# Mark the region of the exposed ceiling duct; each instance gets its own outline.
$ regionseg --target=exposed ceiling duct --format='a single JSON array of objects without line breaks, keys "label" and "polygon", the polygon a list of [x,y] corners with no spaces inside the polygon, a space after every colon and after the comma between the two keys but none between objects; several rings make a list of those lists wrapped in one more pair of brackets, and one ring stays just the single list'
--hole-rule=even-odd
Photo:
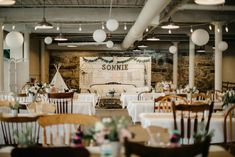
[{"label": "exposed ceiling duct", "polygon": [[142,39],[142,35],[145,30],[155,17],[160,15],[161,11],[172,1],[169,0],[148,0],[140,13],[136,21],[126,36],[122,43],[122,47],[125,49],[128,49],[135,41],[140,39],[141,37]]}]

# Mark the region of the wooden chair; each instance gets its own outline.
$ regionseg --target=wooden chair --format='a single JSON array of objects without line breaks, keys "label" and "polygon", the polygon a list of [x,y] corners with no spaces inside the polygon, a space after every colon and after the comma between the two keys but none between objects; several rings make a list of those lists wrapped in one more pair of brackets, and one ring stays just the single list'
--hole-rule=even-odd
[{"label": "wooden chair", "polygon": [[48,93],[48,98],[50,103],[52,103],[56,104],[56,113],[60,114],[69,113],[73,113],[73,97],[74,93],[72,92],[73,93],[69,92],[71,93]]},{"label": "wooden chair", "polygon": [[192,157],[197,155],[202,154],[202,157],[207,157],[210,143],[210,141],[211,140],[207,139],[203,142],[191,145],[186,145],[178,147],[156,147],[146,146],[142,144],[136,142],[132,142],[127,140],[126,139],[124,143],[125,151],[125,155],[126,157],[130,157],[133,153],[133,155],[137,155],[141,157]]},{"label": "wooden chair", "polygon": [[[43,145],[56,145],[60,144],[65,145],[70,144],[71,136],[72,133],[76,131],[76,129],[80,126],[82,126],[87,127],[85,126],[96,124],[94,123],[98,121],[98,118],[94,116],[85,115],[79,114],[54,114],[56,115],[51,115],[41,116],[38,121],[39,125],[43,128],[43,142],[42,140]],[[60,140],[59,143],[53,139],[55,139]]]},{"label": "wooden chair", "polygon": [[37,116],[33,117],[7,117],[1,116],[0,118],[2,130],[4,140],[6,145],[17,145],[19,141],[14,138],[15,135],[18,135],[30,128],[31,128],[31,139],[33,143],[38,144],[39,140],[39,132],[40,128],[37,122],[38,118]]},{"label": "wooden chair", "polygon": [[156,99],[155,98],[154,107],[154,112],[172,112],[172,101],[179,101],[179,102],[187,104],[187,100],[180,96],[174,95],[169,95],[161,97],[160,97]]},{"label": "wooden chair", "polygon": [[[197,133],[198,127],[198,118],[202,119],[201,120],[201,122],[205,122],[205,129],[208,133],[210,122],[210,120],[212,115],[214,103],[213,102],[210,104],[203,103],[197,104],[179,104],[177,105],[173,102],[172,106],[173,110],[174,125],[174,129],[177,130],[178,130],[177,123],[177,117],[179,114],[180,118],[180,128],[182,143],[183,143],[186,134],[186,138],[188,141],[189,144],[190,142],[190,140],[193,134]],[[208,112],[208,115],[205,115],[205,112]],[[186,123],[186,128],[185,126]],[[206,118],[206,122],[205,120]],[[192,130],[193,128],[193,132]]]},{"label": "wooden chair", "polygon": [[210,97],[204,93],[194,93],[192,96],[192,100],[195,101],[204,101],[210,99]]},{"label": "wooden chair", "polygon": [[224,144],[227,145],[230,143],[235,142],[235,114],[234,116],[235,110],[235,105],[234,105],[230,107],[226,110],[226,112],[224,118]]},{"label": "wooden chair", "polygon": [[69,147],[29,147],[25,148],[17,148],[13,149],[11,153],[11,157],[89,157],[90,155],[89,151],[85,148],[81,147],[77,148]]}]

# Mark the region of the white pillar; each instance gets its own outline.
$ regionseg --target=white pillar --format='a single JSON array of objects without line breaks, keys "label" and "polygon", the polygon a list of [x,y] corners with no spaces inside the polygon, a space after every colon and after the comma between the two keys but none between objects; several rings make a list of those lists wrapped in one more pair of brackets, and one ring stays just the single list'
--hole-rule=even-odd
[{"label": "white pillar", "polygon": [[219,50],[218,46],[220,41],[222,41],[222,24],[220,22],[216,22],[214,23],[215,27],[215,31],[214,29],[215,35],[215,80],[214,89],[217,90],[222,90],[222,52],[223,51]]},{"label": "white pillar", "polygon": [[176,53],[173,54],[173,83],[175,87],[176,89],[177,87],[178,78],[177,80],[178,77],[178,42],[174,42],[174,45],[177,49]]},{"label": "white pillar", "polygon": [[3,41],[4,43],[3,38],[3,30],[1,29],[3,25],[2,21],[1,23],[0,21],[0,91],[3,91],[4,89],[4,57],[3,52],[4,54],[3,49]]},{"label": "white pillar", "polygon": [[29,32],[25,32],[24,35],[24,49],[23,56],[25,64],[24,63],[25,67],[25,70],[24,68],[25,72],[25,77],[24,75],[26,82],[30,80],[29,77],[29,61],[30,45],[30,34]]},{"label": "white pillar", "polygon": [[41,57],[40,62],[40,66],[41,64],[40,69],[40,75],[41,77],[40,78],[41,82],[45,82],[46,78],[44,77],[46,76],[45,69],[45,45],[44,40],[41,40],[41,48],[40,59]]},{"label": "white pillar", "polygon": [[195,45],[192,41],[191,39],[191,35],[190,34],[189,45],[189,86],[191,89],[194,85],[194,73],[195,57]]}]

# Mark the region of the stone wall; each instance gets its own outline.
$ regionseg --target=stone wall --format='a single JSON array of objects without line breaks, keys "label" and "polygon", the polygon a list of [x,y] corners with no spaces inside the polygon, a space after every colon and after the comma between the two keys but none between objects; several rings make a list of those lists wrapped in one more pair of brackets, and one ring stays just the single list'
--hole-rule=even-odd
[{"label": "stone wall", "polygon": [[[158,52],[152,51],[148,53],[140,54],[127,53],[124,55],[118,52],[112,54],[104,52],[84,52],[78,51],[80,52],[73,51],[69,52],[69,51],[65,52],[59,51],[50,51],[50,73],[49,77],[51,81],[56,71],[53,64],[63,63],[60,69],[60,72],[66,83],[70,88],[79,88],[79,57],[112,56],[121,56],[125,57],[132,56],[152,56],[152,81],[153,83],[161,81],[172,81],[173,61],[173,55],[169,53],[165,52]],[[198,88],[203,90],[208,89],[212,89],[214,82],[214,58],[211,53],[207,54],[201,54],[196,54],[195,61],[196,61],[195,66],[195,84]],[[178,85],[184,87],[188,82],[188,53],[179,53],[178,60]]]}]

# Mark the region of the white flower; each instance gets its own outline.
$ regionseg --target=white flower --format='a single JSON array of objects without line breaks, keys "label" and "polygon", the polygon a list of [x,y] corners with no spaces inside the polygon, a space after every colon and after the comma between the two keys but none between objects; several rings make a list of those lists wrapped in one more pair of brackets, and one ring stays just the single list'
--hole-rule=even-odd
[{"label": "white flower", "polygon": [[104,130],[105,128],[104,124],[101,122],[96,122],[95,127],[95,132],[98,132]]}]

